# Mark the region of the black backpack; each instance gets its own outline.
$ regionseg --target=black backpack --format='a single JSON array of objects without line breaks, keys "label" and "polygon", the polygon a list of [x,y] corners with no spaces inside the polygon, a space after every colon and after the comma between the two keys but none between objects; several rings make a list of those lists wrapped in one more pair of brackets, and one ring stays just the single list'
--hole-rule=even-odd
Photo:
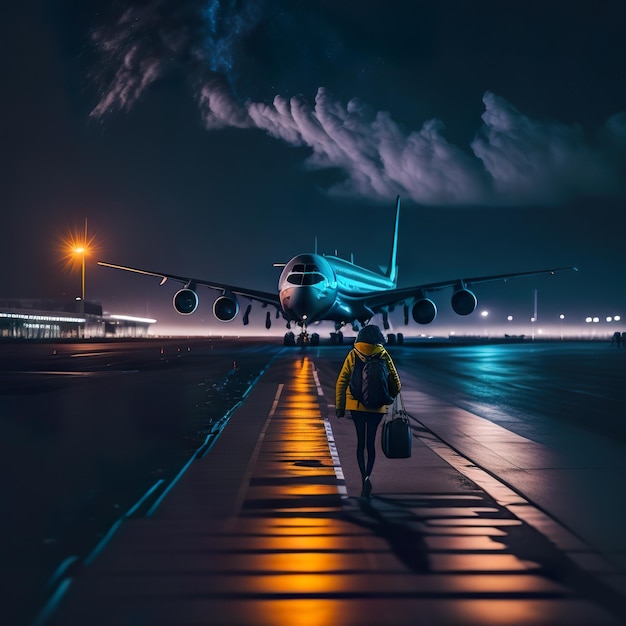
[{"label": "black backpack", "polygon": [[367,408],[373,409],[392,404],[393,400],[389,392],[389,371],[385,360],[380,353],[367,356],[355,349],[355,361],[350,379],[349,386],[352,396]]}]

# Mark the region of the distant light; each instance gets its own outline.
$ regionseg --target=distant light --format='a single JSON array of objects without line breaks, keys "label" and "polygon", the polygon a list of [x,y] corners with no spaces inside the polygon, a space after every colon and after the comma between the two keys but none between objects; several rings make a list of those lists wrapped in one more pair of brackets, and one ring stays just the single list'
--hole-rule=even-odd
[{"label": "distant light", "polygon": [[489,312],[485,310],[481,312],[481,316],[483,317],[487,317],[489,313],[487,313]]},{"label": "distant light", "polygon": [[536,323],[536,319],[534,316],[530,318],[530,321],[534,323],[535,321]]},{"label": "distant light", "polygon": [[599,323],[600,320],[599,317],[594,317],[593,319],[593,323]]},{"label": "distant light", "polygon": [[563,314],[562,314],[558,317],[562,320],[566,319],[565,318],[565,315]]},{"label": "distant light", "polygon": [[511,315],[510,314],[507,318],[508,321],[512,321],[513,320],[513,316]]},{"label": "distant light", "polygon": [[607,316],[606,318],[606,322],[610,323],[611,321],[612,323],[613,319],[611,316]]},{"label": "distant light", "polygon": [[76,247],[74,250],[75,253],[81,254],[85,252],[85,248],[83,247]]},{"label": "distant light", "polygon": [[593,321],[591,317],[586,317],[585,322],[587,323],[591,323]]},{"label": "distant light", "polygon": [[136,317],[125,315],[110,315],[110,318],[117,320],[128,321],[132,322],[145,323],[149,324],[156,323],[157,319],[145,318]]},{"label": "distant light", "polygon": [[0,312],[0,318],[18,319],[35,321],[52,322],[82,323],[86,322],[85,318],[58,316],[53,316],[32,314],[6,313]]},{"label": "distant light", "polygon": [[617,322],[621,320],[621,316],[617,315],[615,315],[613,319]]}]

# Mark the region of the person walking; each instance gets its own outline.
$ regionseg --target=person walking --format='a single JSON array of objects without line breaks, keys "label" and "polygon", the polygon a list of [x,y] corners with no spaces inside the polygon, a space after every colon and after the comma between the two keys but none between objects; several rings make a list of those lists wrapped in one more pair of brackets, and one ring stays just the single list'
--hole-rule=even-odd
[{"label": "person walking", "polygon": [[375,407],[367,407],[360,401],[353,396],[350,387],[350,382],[357,358],[364,362],[372,356],[382,358],[386,364],[388,372],[389,395],[393,398],[400,392],[401,382],[394,363],[391,357],[383,345],[385,340],[379,327],[375,325],[366,325],[359,332],[353,348],[346,357],[336,382],[336,415],[338,419],[344,416],[346,409],[350,411],[356,430],[357,437],[356,450],[357,463],[362,477],[362,497],[369,497],[372,490],[371,476],[376,456],[376,449],[375,445],[377,429],[388,408],[386,404]]}]

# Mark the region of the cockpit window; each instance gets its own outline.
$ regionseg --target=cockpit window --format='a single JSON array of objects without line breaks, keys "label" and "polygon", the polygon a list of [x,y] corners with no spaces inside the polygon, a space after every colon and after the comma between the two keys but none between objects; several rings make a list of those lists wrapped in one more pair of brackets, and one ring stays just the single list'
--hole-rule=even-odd
[{"label": "cockpit window", "polygon": [[289,284],[301,286],[315,285],[330,280],[325,272],[330,269],[325,267],[322,261],[317,261],[305,255],[290,267],[286,280]]},{"label": "cockpit window", "polygon": [[292,271],[301,273],[308,272],[320,272],[318,265],[309,263],[309,264],[298,263],[293,266]]},{"label": "cockpit window", "polygon": [[287,282],[296,285],[313,285],[321,282],[325,280],[324,274],[318,273],[300,273],[292,272],[287,278]]},{"label": "cockpit window", "polygon": [[303,275],[303,279],[302,284],[305,285],[311,285],[316,284],[324,280],[324,276],[319,273],[307,273]]}]

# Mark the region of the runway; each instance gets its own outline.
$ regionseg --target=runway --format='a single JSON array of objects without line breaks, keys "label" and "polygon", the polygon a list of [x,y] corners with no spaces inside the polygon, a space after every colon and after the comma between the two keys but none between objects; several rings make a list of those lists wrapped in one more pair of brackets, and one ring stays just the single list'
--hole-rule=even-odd
[{"label": "runway", "polygon": [[[16,624],[25,624],[50,593],[46,585],[56,568],[69,556],[87,554],[126,510],[158,480],[170,481],[207,436],[207,432],[228,409],[279,348],[278,344],[230,340],[178,340],[94,343],[0,343],[0,457],[4,479],[1,503],[0,604]],[[234,363],[237,367],[237,375],[231,375]]]},{"label": "runway", "polygon": [[[533,345],[437,346],[410,345],[390,347],[404,381],[406,398],[416,419],[414,432],[420,443],[445,460],[446,471],[423,476],[458,476],[463,464],[472,470],[464,479],[480,484],[493,478],[500,489],[506,489],[580,540],[579,555],[606,559],[617,587],[623,584],[625,550],[620,523],[624,510],[619,495],[624,476],[623,427],[624,392],[618,381],[625,354],[604,344],[538,344]],[[88,347],[59,358],[54,376],[45,349],[19,364],[10,354],[2,364],[12,363],[10,378],[21,381],[17,387],[2,387],[3,442],[20,434],[23,440],[53,453],[56,463],[49,456],[35,469],[15,475],[14,491],[29,495],[16,502],[39,502],[39,509],[25,509],[12,503],[7,511],[23,511],[21,521],[59,507],[58,492],[54,497],[45,489],[60,481],[38,481],[33,477],[54,466],[56,475],[72,476],[94,457],[93,441],[103,442],[96,468],[86,473],[106,487],[122,482],[127,491],[136,491],[118,510],[126,510],[156,478],[144,469],[145,479],[131,486],[130,476],[142,473],[138,458],[145,433],[160,429],[164,441],[172,441],[197,427],[191,419],[206,396],[207,382],[212,375],[226,377],[235,359],[241,375],[251,382],[277,355],[286,353],[280,346],[253,343],[216,345],[188,342],[173,348],[172,356],[149,354],[155,344],[137,349]],[[288,358],[307,358],[314,366],[325,406],[332,416],[332,387],[348,347],[324,347],[307,351],[292,350]],[[391,460],[379,459],[376,489],[380,495],[423,493],[427,486],[413,474],[394,471]],[[340,453],[347,496],[353,498],[360,487],[349,449],[352,425],[348,421],[330,422]],[[194,445],[173,453],[154,443],[148,458],[165,455],[172,459],[170,476],[161,471],[166,483]],[[79,439],[75,447],[86,452],[83,459],[66,454],[68,447],[51,452],[55,444],[67,445],[67,439]],[[111,464],[122,458],[133,460],[120,471],[124,479],[111,480]],[[5,451],[13,466],[25,468],[23,448],[13,451]],[[134,441],[118,435],[129,432],[129,420],[142,432]],[[68,405],[77,395],[82,411],[71,409],[75,418],[67,420]],[[15,542],[29,530],[18,523],[12,527]],[[89,553],[87,532],[82,546],[71,545],[73,552]],[[235,410],[226,430],[236,428],[239,412]],[[65,501],[75,484],[59,486]],[[97,436],[85,440],[96,422],[99,428]],[[19,432],[18,423],[24,428],[24,417],[29,422],[29,433]],[[576,551],[564,544],[562,548],[573,559]],[[53,407],[61,407],[61,417],[54,417]],[[44,433],[31,425],[47,425]],[[91,428],[86,428],[85,417],[91,418]],[[241,411],[251,408],[244,399]],[[81,361],[80,369],[67,363]],[[107,423],[114,432],[105,433]],[[461,465],[455,468],[454,454]]]}]

